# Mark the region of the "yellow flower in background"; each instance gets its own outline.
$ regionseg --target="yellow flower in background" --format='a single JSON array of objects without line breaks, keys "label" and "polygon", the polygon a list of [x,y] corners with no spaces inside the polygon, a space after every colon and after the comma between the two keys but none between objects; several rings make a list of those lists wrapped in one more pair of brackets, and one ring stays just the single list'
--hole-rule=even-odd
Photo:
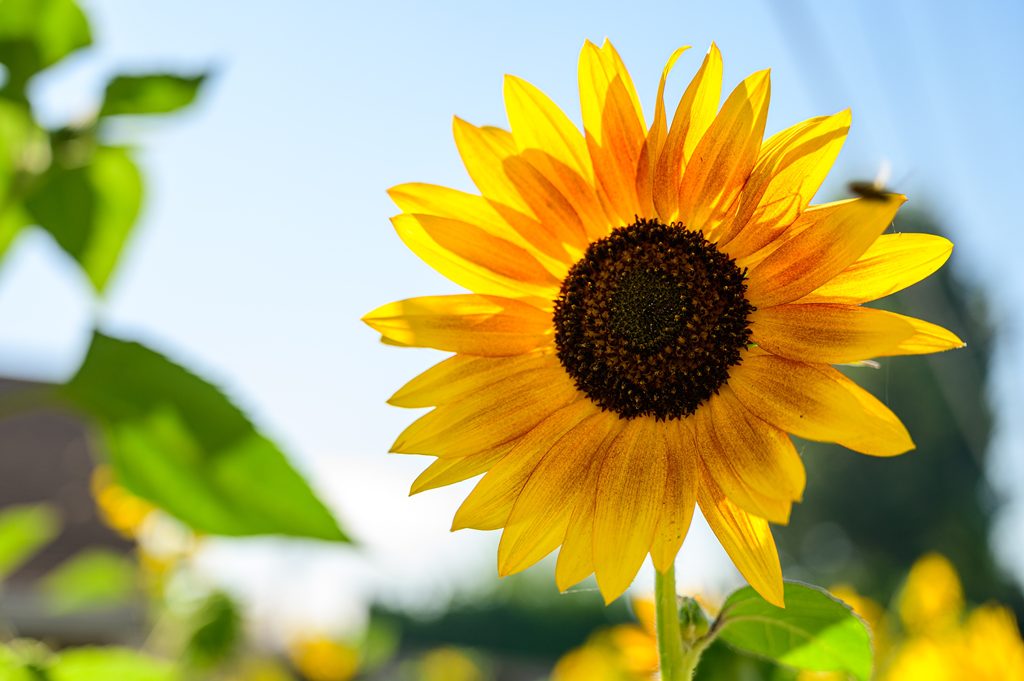
[{"label": "yellow flower in background", "polygon": [[485,681],[488,677],[480,666],[471,656],[456,648],[448,647],[442,647],[430,651],[423,655],[417,666],[417,681]]},{"label": "yellow flower in background", "polygon": [[964,618],[964,598],[960,580],[953,565],[940,554],[929,554],[918,560],[911,569],[897,601],[896,610],[903,627],[904,639],[891,644],[892,656],[878,655],[881,681],[1024,681],[1024,643],[1012,612],[1006,607],[994,604],[984,605],[973,610]]},{"label": "yellow flower in background", "polygon": [[383,306],[363,318],[391,345],[435,348],[455,354],[401,388],[389,402],[406,408],[435,407],[400,434],[391,451],[438,457],[411,487],[414,493],[485,474],[457,512],[452,528],[503,529],[498,555],[499,574],[520,572],[560,546],[555,581],[563,590],[594,573],[606,602],[627,589],[648,553],[660,572],[673,565],[697,505],[743,575],[770,602],[782,604],[781,570],[768,522],[786,523],[806,484],[803,465],[788,435],[834,442],[867,454],[891,457],[914,446],[896,415],[832,366],[886,356],[931,353],[963,345],[954,334],[922,320],[862,306],[928,277],[948,258],[952,245],[940,236],[883,233],[906,198],[895,193],[810,206],[847,134],[849,111],[808,120],[763,140],[770,88],[767,70],[750,75],[720,105],[722,56],[713,44],[669,120],[663,99],[666,77],[685,48],[673,53],[661,77],[652,125],[647,126],[632,79],[612,46],[587,43],[578,62],[583,133],[537,88],[511,75],[504,82],[510,131],[454,120],[455,142],[480,195],[424,184],[402,184],[389,192],[403,213],[392,219],[399,236],[418,256],[471,294],[412,298]]},{"label": "yellow flower in background", "polygon": [[899,598],[899,614],[905,628],[912,634],[937,633],[957,627],[963,611],[964,601],[961,583],[954,567],[944,556],[933,553],[920,558],[911,569]]},{"label": "yellow flower in background", "polygon": [[153,505],[128,491],[115,482],[113,473],[109,466],[99,465],[94,469],[90,482],[91,491],[100,517],[103,522],[126,539],[137,539],[140,531],[145,521],[155,509]]},{"label": "yellow flower in background", "polygon": [[289,648],[288,655],[297,670],[310,681],[348,681],[356,676],[360,665],[359,651],[347,643],[325,636],[312,636],[296,640]]},{"label": "yellow flower in background", "polygon": [[633,604],[638,624],[621,624],[597,631],[581,646],[567,653],[559,659],[552,672],[550,681],[648,681],[659,670],[658,649],[654,623],[654,603],[648,599],[636,599]]}]

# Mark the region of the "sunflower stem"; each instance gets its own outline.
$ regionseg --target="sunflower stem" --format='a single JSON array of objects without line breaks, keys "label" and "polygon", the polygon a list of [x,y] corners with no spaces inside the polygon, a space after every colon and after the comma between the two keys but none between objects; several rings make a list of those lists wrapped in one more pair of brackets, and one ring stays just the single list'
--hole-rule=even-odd
[{"label": "sunflower stem", "polygon": [[664,572],[656,571],[655,589],[656,611],[655,615],[657,640],[662,681],[691,681],[700,655],[700,650],[684,650],[679,618],[678,600],[676,592],[674,565]]}]

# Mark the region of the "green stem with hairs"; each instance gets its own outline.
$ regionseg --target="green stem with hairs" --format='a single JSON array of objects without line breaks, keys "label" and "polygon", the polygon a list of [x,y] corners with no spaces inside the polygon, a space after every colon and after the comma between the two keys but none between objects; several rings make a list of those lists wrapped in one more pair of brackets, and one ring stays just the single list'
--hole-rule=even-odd
[{"label": "green stem with hairs", "polygon": [[674,566],[664,572],[656,571],[655,590],[655,619],[661,678],[661,681],[692,681],[702,653],[713,638],[713,634],[701,636],[691,641],[684,641],[680,623],[679,603],[676,591]]}]

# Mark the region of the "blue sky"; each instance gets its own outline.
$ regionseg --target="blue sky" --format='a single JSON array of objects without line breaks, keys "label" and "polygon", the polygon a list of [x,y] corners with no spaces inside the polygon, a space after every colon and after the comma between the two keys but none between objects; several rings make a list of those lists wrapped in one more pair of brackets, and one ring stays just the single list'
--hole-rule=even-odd
[{"label": "blue sky", "polygon": [[[1003,332],[992,395],[1011,397],[1024,375],[1019,334],[1024,304],[1023,231],[1018,207],[1024,139],[1018,126],[1024,97],[1024,5],[1013,1],[973,3],[744,0],[730,3],[574,2],[473,3],[448,1],[379,3],[309,2],[300,4],[179,2],[141,3],[86,1],[99,45],[74,57],[37,85],[41,116],[59,125],[97,106],[104,78],[122,69],[215,70],[215,77],[191,112],[159,122],[127,123],[116,134],[139,145],[149,190],[145,215],[104,302],[93,305],[83,279],[45,236],[22,237],[0,273],[0,373],[58,379],[71,373],[81,358],[94,314],[115,333],[145,340],[221,384],[314,475],[320,491],[358,533],[393,536],[361,558],[305,547],[271,559],[267,542],[219,547],[214,564],[255,552],[269,567],[247,574],[254,590],[298,568],[327,579],[340,564],[377,585],[370,573],[442,583],[491,565],[493,536],[445,532],[463,488],[407,501],[405,491],[423,462],[382,455],[411,415],[383,404],[388,394],[437,356],[382,347],[357,318],[384,301],[455,290],[403,248],[386,219],[395,212],[383,190],[402,181],[426,181],[470,189],[450,137],[453,113],[479,124],[505,125],[500,76],[512,72],[540,86],[577,121],[576,61],[583,40],[611,38],[630,67],[649,113],[664,60],[681,43],[695,46],[678,64],[668,92],[676,98],[712,39],[723,49],[727,84],[761,68],[772,67],[770,132],[808,117],[853,107],[853,129],[823,196],[835,195],[849,178],[872,178],[884,158],[892,164],[892,183],[916,202],[930,205],[957,243],[953,266],[987,289]],[[998,476],[1016,495],[1018,506],[1002,525],[1003,536],[1019,535],[1024,469],[1024,424],[1015,399],[1002,412],[993,455]],[[722,557],[700,531],[693,543],[694,583],[709,579]],[[1023,574],[1024,553],[1006,558]]]}]

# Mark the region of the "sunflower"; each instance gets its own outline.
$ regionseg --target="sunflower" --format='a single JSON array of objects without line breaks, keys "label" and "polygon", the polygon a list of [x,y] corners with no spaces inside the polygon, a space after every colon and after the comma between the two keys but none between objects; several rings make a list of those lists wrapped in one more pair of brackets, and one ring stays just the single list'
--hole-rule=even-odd
[{"label": "sunflower", "polygon": [[578,66],[583,132],[540,90],[508,75],[503,88],[511,131],[454,120],[454,141],[480,195],[416,182],[389,190],[402,213],[391,220],[401,240],[424,261],[470,293],[408,299],[382,306],[363,318],[388,344],[431,348],[455,353],[402,387],[389,401],[398,407],[433,408],[401,433],[391,451],[438,457],[411,486],[414,493],[483,475],[456,513],[452,528],[503,529],[497,558],[500,575],[521,571],[560,547],[555,577],[563,590],[593,574],[608,603],[627,589],[649,553],[660,573],[672,568],[697,505],[741,573],[769,602],[782,604],[781,570],[769,523],[784,524],[805,486],[805,471],[789,435],[837,443],[866,454],[891,457],[914,447],[905,427],[888,408],[833,367],[879,357],[938,352],[963,345],[954,334],[925,321],[862,305],[921,281],[944,263],[953,246],[940,236],[884,233],[906,197],[888,193],[810,206],[847,135],[850,111],[809,119],[763,140],[770,90],[769,71],[756,72],[738,85],[721,106],[721,52],[712,45],[669,121],[664,102],[665,81],[685,47],[672,54],[661,76],[652,123],[648,128],[631,77],[612,45],[585,43]]}]

